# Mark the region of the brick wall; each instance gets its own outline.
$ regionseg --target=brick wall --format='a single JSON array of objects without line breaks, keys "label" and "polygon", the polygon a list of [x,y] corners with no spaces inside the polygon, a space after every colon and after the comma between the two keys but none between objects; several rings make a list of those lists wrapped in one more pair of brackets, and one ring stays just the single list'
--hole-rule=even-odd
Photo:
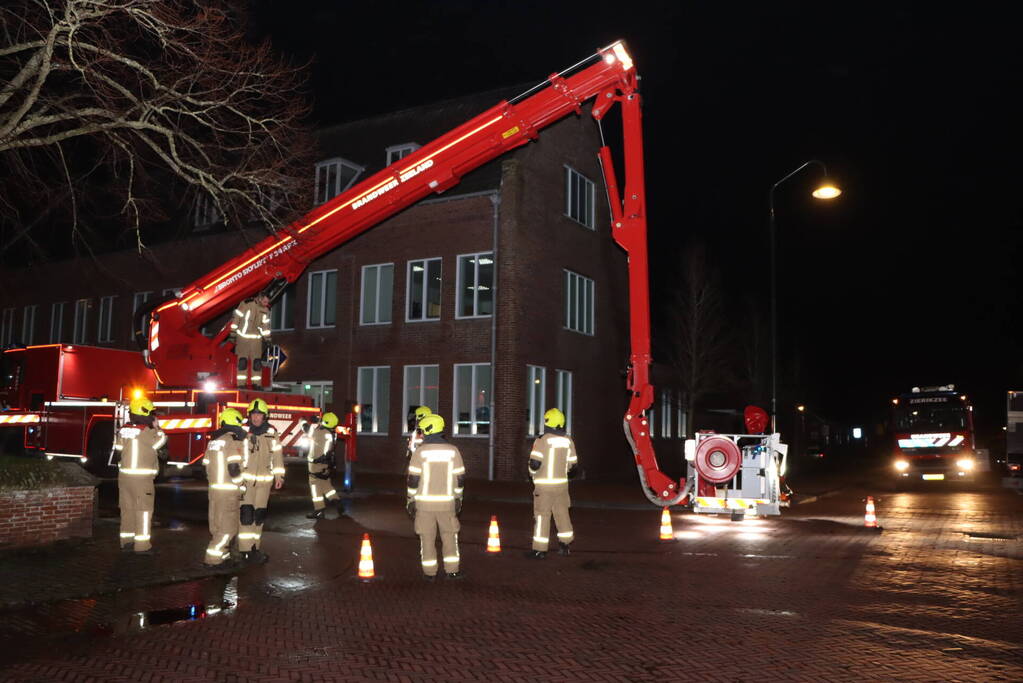
[{"label": "brick wall", "polygon": [[40,545],[74,537],[91,537],[96,507],[96,489],[92,486],[71,487],[34,490],[0,492],[0,547],[16,547]]}]

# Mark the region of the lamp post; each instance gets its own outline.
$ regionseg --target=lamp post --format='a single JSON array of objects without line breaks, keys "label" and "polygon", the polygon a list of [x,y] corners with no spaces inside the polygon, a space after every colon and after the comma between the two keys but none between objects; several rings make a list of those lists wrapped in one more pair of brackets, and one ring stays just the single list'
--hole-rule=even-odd
[{"label": "lamp post", "polygon": [[823,179],[818,187],[811,193],[815,198],[824,200],[833,199],[841,194],[841,190],[836,186],[828,181],[827,169],[824,163],[815,158],[804,163],[780,179],[772,185],[769,194],[770,252],[770,278],[771,354],[771,427],[772,433],[777,433],[777,295],[776,240],[776,226],[774,194],[777,187],[810,166],[815,164],[823,170]]}]

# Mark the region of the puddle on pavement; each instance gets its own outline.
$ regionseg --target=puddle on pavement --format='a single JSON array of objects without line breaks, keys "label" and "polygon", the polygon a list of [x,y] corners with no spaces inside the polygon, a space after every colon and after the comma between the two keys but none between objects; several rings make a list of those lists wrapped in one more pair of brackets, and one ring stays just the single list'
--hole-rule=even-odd
[{"label": "puddle on pavement", "polygon": [[224,587],[222,598],[208,603],[196,602],[184,606],[145,611],[134,613],[115,622],[113,633],[118,634],[137,632],[154,627],[200,620],[219,614],[229,614],[233,612],[238,603],[237,576],[230,579]]}]

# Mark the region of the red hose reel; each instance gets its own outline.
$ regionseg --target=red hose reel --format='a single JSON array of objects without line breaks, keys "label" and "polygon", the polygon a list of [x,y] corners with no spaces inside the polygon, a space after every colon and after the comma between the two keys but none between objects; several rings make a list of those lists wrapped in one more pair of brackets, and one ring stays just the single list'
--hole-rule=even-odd
[{"label": "red hose reel", "polygon": [[715,436],[703,440],[698,444],[695,455],[694,464],[700,478],[712,483],[723,483],[732,479],[739,471],[742,461],[740,450],[733,441],[725,437]]}]

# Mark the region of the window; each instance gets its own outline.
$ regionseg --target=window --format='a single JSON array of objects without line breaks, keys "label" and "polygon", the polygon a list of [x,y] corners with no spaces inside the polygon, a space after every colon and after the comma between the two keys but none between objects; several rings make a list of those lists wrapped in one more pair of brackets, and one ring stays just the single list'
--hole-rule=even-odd
[{"label": "window", "polygon": [[80,344],[86,343],[87,333],[86,329],[89,304],[89,299],[80,299],[75,302],[74,326],[72,339],[73,343]]},{"label": "window", "polygon": [[387,434],[389,418],[389,402],[390,368],[386,366],[358,367],[357,394],[357,401],[360,406],[358,426],[358,431],[362,433],[375,434]]},{"label": "window", "polygon": [[3,309],[2,314],[2,318],[0,318],[0,347],[7,347],[13,344],[14,331],[15,307]]},{"label": "window", "polygon": [[24,307],[22,326],[21,344],[28,345],[33,345],[35,325],[35,320],[37,305],[29,305]]},{"label": "window", "polygon": [[546,371],[545,367],[527,365],[527,384],[526,393],[528,397],[527,416],[527,434],[533,436],[541,434],[543,430],[543,415],[546,409],[545,404],[545,389]]},{"label": "window", "polygon": [[565,417],[565,429],[568,434],[572,434],[572,392],[573,372],[565,370],[556,370],[556,407],[564,413]]},{"label": "window", "polygon": [[458,257],[457,285],[458,297],[456,317],[472,317],[487,316],[493,314],[493,296],[494,264],[492,252],[463,255]]},{"label": "window", "polygon": [[391,146],[386,149],[386,165],[389,165],[407,156],[419,148],[420,145],[413,143],[406,143],[404,144]]},{"label": "window", "polygon": [[193,223],[196,228],[201,229],[208,228],[221,220],[221,215],[212,196],[206,193],[201,193],[196,198],[193,217]]},{"label": "window", "polygon": [[684,440],[687,436],[687,429],[685,407],[682,398],[683,394],[679,391],[677,405],[678,433],[678,438]]},{"label": "window", "polygon": [[407,320],[412,321],[437,320],[440,316],[441,264],[440,258],[410,261],[408,265]]},{"label": "window", "polygon": [[308,304],[307,327],[312,328],[322,328],[334,326],[336,321],[336,293],[337,273],[336,269],[327,271],[319,271],[311,273],[309,279],[309,291]]},{"label": "window", "polygon": [[271,307],[270,314],[272,331],[289,331],[294,329],[294,307],[295,285],[291,284],[286,287]]},{"label": "window", "polygon": [[574,220],[591,229],[595,229],[595,200],[594,183],[587,178],[570,167],[566,166],[566,215]]},{"label": "window", "polygon": [[594,335],[594,312],[595,306],[594,297],[594,281],[581,275],[565,270],[564,284],[565,288],[565,328],[589,335]]},{"label": "window", "polygon": [[173,296],[174,298],[178,298],[181,296],[183,289],[181,288],[165,288],[162,293],[164,297]]},{"label": "window", "polygon": [[455,364],[454,369],[454,416],[452,434],[457,435],[487,435],[490,431],[491,387],[491,365],[485,364]]},{"label": "window", "polygon": [[112,331],[112,312],[115,296],[104,296],[100,300],[98,327],[97,338],[98,342],[113,342]]},{"label": "window", "polygon": [[50,343],[61,343],[63,340],[63,323],[65,302],[53,303],[51,307]]},{"label": "window", "polygon": [[351,187],[365,168],[341,158],[335,158],[316,163],[316,170],[315,203],[319,205],[324,203]]},{"label": "window", "polygon": [[672,400],[672,392],[668,389],[662,389],[660,392],[661,426],[661,438],[670,439],[672,435],[672,412],[671,408]]},{"label": "window", "polygon": [[333,388],[333,382],[321,380],[307,380],[295,382],[274,383],[274,389],[293,394],[298,394],[311,397],[315,406],[325,411],[333,408],[334,395]]},{"label": "window", "polygon": [[361,315],[360,320],[362,325],[379,324],[386,324],[392,321],[393,276],[394,270],[394,264],[377,264],[362,267]]},{"label": "window", "polygon": [[145,291],[143,292],[136,292],[133,296],[133,304],[132,311],[133,313],[139,309],[143,304],[147,303],[152,293],[151,291]]},{"label": "window", "polygon": [[[423,365],[421,366],[405,366],[404,373],[403,416],[408,415],[409,411],[415,407],[425,405],[429,407],[434,411],[438,411],[439,383],[439,365]],[[407,433],[407,425],[403,425],[404,433]]]}]

